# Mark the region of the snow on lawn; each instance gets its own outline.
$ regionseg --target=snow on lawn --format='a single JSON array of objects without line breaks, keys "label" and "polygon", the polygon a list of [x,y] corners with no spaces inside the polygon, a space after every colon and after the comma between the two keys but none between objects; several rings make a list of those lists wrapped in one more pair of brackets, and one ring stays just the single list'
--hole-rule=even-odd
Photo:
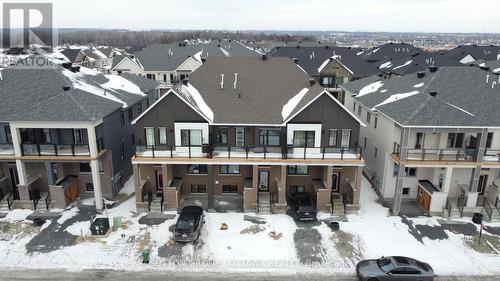
[{"label": "snow on lawn", "polygon": [[[376,202],[377,196],[371,189],[367,180],[363,178],[363,183],[361,193],[361,209],[359,215],[348,215],[349,222],[340,224],[342,230],[360,238],[360,244],[365,258],[378,258],[382,256],[400,255],[413,257],[430,263],[438,275],[450,274],[457,275],[489,274],[500,273],[500,255],[480,254],[466,246],[463,235],[446,231],[450,239],[434,240],[424,237],[422,244],[408,232],[409,228],[398,216],[389,216],[389,210]],[[420,224],[426,224],[434,226],[440,225],[435,217],[410,219]]]},{"label": "snow on lawn", "polygon": [[119,194],[124,194],[129,195],[135,192],[134,185],[134,178],[132,175],[124,185],[123,187],[119,192]]},{"label": "snow on lawn", "polygon": [[[297,254],[295,249],[293,237],[296,229],[296,225],[291,217],[287,215],[277,215],[261,216],[266,219],[266,225],[260,225],[264,230],[257,233],[247,233],[241,234],[241,231],[253,225],[251,222],[243,221],[243,214],[230,213],[207,214],[205,225],[200,238],[205,244],[203,250],[205,257],[217,261],[223,262],[257,260],[278,260],[297,261]],[[277,234],[282,233],[282,237],[277,240],[272,239],[269,235],[271,231],[275,231]],[[222,222],[228,225],[228,230],[220,230]]]}]

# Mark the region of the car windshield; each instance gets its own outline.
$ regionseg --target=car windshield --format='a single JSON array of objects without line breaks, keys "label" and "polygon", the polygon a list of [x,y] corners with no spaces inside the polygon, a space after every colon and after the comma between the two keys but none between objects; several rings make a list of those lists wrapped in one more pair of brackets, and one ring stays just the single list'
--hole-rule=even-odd
[{"label": "car windshield", "polygon": [[377,263],[379,267],[383,272],[387,272],[395,268],[395,266],[392,262],[390,258],[382,258],[377,260]]},{"label": "car windshield", "polygon": [[190,231],[194,229],[194,227],[195,221],[191,219],[186,219],[182,220],[179,220],[178,223],[177,230],[180,231]]}]

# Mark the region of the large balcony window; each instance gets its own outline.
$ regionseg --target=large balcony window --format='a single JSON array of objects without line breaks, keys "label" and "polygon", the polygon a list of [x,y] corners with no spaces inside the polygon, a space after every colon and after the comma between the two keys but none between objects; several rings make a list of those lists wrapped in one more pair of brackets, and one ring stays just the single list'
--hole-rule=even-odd
[{"label": "large balcony window", "polygon": [[202,144],[202,130],[198,129],[182,129],[181,132],[181,145],[184,146],[201,146]]},{"label": "large balcony window", "polygon": [[259,144],[262,146],[279,146],[280,144],[280,130],[278,129],[260,129],[259,134]]},{"label": "large balcony window", "polygon": [[315,131],[294,131],[293,145],[297,147],[315,147]]}]

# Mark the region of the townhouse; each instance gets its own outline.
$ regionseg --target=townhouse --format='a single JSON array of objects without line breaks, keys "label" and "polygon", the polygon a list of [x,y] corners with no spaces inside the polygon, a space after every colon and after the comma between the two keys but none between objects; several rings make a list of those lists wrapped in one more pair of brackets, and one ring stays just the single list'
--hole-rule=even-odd
[{"label": "townhouse", "polygon": [[377,68],[358,55],[362,49],[347,47],[337,47],[328,45],[312,47],[304,47],[300,45],[291,46],[285,47],[275,47],[269,54],[274,57],[287,57],[294,60],[301,68],[334,96],[343,102],[343,92],[339,85],[358,79],[379,73]]},{"label": "townhouse", "polygon": [[500,128],[498,107],[500,103],[500,95],[499,76],[472,66],[448,66],[446,67],[432,67],[428,70],[391,79],[384,79],[377,76],[366,78],[342,85],[346,92],[346,106],[367,124],[360,132],[360,143],[366,163],[365,172],[370,178],[373,185],[387,203],[391,204],[393,213],[398,214],[413,202],[417,202],[425,211],[432,214],[461,215],[481,211],[487,214],[487,218],[498,217],[500,172]]},{"label": "townhouse", "polygon": [[355,212],[359,207],[361,172],[364,164],[358,144],[360,120],[288,58],[260,56],[262,57],[242,58],[211,57],[191,75],[171,89],[135,120],[136,153],[132,160],[134,172],[137,210],[156,211],[178,208],[187,204],[200,204],[209,210],[215,210],[229,202],[236,202],[236,210],[280,213],[286,210],[288,195],[295,192],[307,191],[319,209],[324,211]]},{"label": "townhouse", "polygon": [[0,95],[3,105],[0,111],[0,208],[28,208],[37,209],[64,208],[81,194],[94,195],[97,211],[103,210],[103,197],[110,199],[117,194],[132,173],[130,159],[133,155],[134,135],[133,126],[129,123],[154,102],[155,82],[141,77],[104,75],[94,70],[68,64],[46,68],[21,68],[13,67],[2,69],[0,77]]},{"label": "townhouse", "polygon": [[111,68],[113,62],[113,58],[118,55],[122,55],[121,51],[118,50],[112,47],[95,47],[91,45],[74,48],[76,47],[67,46],[59,52],[63,55],[68,59],[68,62],[89,68],[92,68],[104,73],[109,73],[109,69]]},{"label": "townhouse", "polygon": [[445,52],[447,56],[451,58],[456,61],[458,61],[463,64],[467,64],[479,60],[484,60],[488,61],[493,60],[500,60],[500,46],[490,45],[480,45],[472,44],[470,45],[461,45],[454,48]]},{"label": "townhouse", "polygon": [[209,57],[258,57],[259,53],[251,49],[236,41],[230,40],[219,40],[217,41],[204,42],[196,43],[184,42],[168,44],[156,44],[148,46],[141,50],[129,55],[117,55],[114,59],[110,72],[116,74],[127,72],[147,77],[158,82],[160,86],[158,96],[163,94],[169,90],[172,86],[191,74],[196,69],[201,66],[204,60]]},{"label": "townhouse", "polygon": [[463,65],[460,61],[449,56],[443,51],[437,52],[425,52],[411,54],[411,58],[404,58],[397,60],[392,60],[385,63],[379,66],[379,71],[383,74],[385,78],[397,77],[415,73],[426,70],[430,67],[453,66],[459,66]]}]

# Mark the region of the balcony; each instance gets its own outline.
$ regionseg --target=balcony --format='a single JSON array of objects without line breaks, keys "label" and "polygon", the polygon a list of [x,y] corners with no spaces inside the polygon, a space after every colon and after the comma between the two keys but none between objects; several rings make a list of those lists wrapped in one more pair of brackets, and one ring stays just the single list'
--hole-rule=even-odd
[{"label": "balcony", "polygon": [[[432,162],[469,162],[471,163],[476,162],[478,149],[447,148],[444,149],[408,149],[406,156],[406,161],[411,162],[418,161],[425,162],[423,161]],[[399,144],[395,143],[393,151],[393,157],[400,161],[400,148]]]},{"label": "balcony", "polygon": [[151,147],[141,146],[137,146],[135,154],[136,158],[193,158],[222,159],[276,159],[326,160],[362,160],[361,155],[361,148],[316,147],[270,146],[245,147],[225,146],[218,146],[204,145],[202,146],[155,146]]},{"label": "balcony", "polygon": [[22,155],[25,156],[73,156],[90,157],[90,150],[88,144],[26,144],[21,144]]},{"label": "balcony", "polygon": [[500,162],[500,149],[491,149],[487,148],[485,151],[483,158],[483,161],[486,162]]},{"label": "balcony", "polygon": [[1,143],[0,146],[0,156],[10,156],[14,155],[14,152],[13,145],[8,143]]}]

